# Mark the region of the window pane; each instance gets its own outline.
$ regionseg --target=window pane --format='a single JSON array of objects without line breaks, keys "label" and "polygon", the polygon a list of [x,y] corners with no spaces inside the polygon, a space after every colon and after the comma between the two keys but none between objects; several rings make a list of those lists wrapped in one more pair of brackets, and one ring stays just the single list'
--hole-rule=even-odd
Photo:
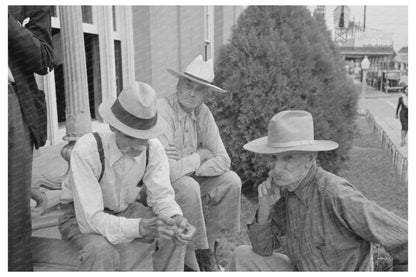
[{"label": "window pane", "polygon": [[115,58],[116,70],[116,76],[117,96],[118,96],[123,88],[123,84],[122,65],[122,60],[121,45],[120,41],[114,41]]},{"label": "window pane", "polygon": [[117,21],[116,10],[115,6],[112,6],[113,23],[113,30],[116,31],[117,31]]},{"label": "window pane", "polygon": [[50,6],[51,12],[51,16],[56,17],[57,17],[57,6]]},{"label": "window pane", "polygon": [[93,24],[92,13],[92,6],[81,6],[82,10],[82,20],[84,23],[88,23]]}]

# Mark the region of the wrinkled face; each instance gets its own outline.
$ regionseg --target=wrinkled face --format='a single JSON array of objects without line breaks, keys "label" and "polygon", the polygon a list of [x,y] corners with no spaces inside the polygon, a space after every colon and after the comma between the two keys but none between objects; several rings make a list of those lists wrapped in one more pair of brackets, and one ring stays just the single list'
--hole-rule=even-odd
[{"label": "wrinkled face", "polygon": [[313,164],[315,160],[315,154],[308,152],[287,152],[285,153],[273,154],[271,161],[271,169],[269,174],[272,178],[273,182],[277,185],[283,187],[287,187],[291,191],[296,188],[299,181],[306,175],[310,168]]},{"label": "wrinkled face", "polygon": [[178,102],[185,111],[186,112],[190,112],[203,103],[207,97],[209,97],[211,93],[209,89],[205,86],[197,83],[185,78],[180,78],[178,82],[177,89],[177,94]]},{"label": "wrinkled face", "polygon": [[406,87],[404,91],[405,94],[408,95],[408,87]]},{"label": "wrinkled face", "polygon": [[116,144],[119,150],[125,155],[127,155],[131,157],[136,157],[140,155],[146,148],[148,143],[148,139],[142,139],[136,138],[129,136],[110,126],[110,129],[115,133],[116,137]]}]

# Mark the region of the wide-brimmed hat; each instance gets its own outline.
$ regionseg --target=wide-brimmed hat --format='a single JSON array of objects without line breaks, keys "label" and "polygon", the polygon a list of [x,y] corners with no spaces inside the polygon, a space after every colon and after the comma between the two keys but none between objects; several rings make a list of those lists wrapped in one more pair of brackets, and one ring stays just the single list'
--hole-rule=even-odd
[{"label": "wide-brimmed hat", "polygon": [[309,112],[296,110],[289,110],[280,112],[274,116],[269,123],[267,136],[254,140],[244,145],[244,149],[257,153],[270,154],[282,153],[292,151],[305,151],[310,152],[327,151],[335,149],[338,147],[338,143],[328,140],[314,140],[314,131],[312,115]]},{"label": "wide-brimmed hat", "polygon": [[99,107],[99,112],[103,119],[110,125],[127,135],[136,138],[147,139],[159,137],[166,129],[165,123],[161,117],[158,117],[157,110],[157,97],[156,93],[152,87],[145,83],[136,81],[122,90],[117,99],[110,99],[103,102]]},{"label": "wide-brimmed hat", "polygon": [[188,79],[192,81],[206,86],[212,90],[225,93],[227,91],[220,88],[212,84],[212,82],[214,79],[214,68],[212,59],[204,61],[201,54],[188,65],[183,73],[178,72],[172,69],[168,68],[167,71],[177,78],[183,77]]}]

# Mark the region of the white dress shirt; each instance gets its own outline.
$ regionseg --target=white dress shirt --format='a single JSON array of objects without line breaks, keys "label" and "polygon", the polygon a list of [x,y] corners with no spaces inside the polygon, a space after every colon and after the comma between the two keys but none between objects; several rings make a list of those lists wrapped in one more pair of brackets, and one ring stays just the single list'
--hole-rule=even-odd
[{"label": "white dress shirt", "polygon": [[182,211],[174,199],[175,195],[169,179],[169,163],[163,147],[158,139],[149,139],[149,159],[147,169],[145,173],[146,151],[134,158],[122,154],[116,145],[115,134],[111,131],[107,130],[99,133],[102,139],[105,157],[105,168],[101,183],[97,183],[102,169],[95,138],[90,134],[85,135],[78,140],[71,153],[71,166],[68,178],[64,181],[61,196],[62,203],[74,202],[76,216],[81,233],[98,233],[104,236],[113,244],[128,242],[141,237],[139,230],[140,219],[120,217],[103,212],[105,208],[117,213],[123,211],[139,197],[140,188],[136,186],[142,178],[147,190],[147,204],[152,208],[155,215],[163,214],[169,217],[178,214],[182,215]]}]

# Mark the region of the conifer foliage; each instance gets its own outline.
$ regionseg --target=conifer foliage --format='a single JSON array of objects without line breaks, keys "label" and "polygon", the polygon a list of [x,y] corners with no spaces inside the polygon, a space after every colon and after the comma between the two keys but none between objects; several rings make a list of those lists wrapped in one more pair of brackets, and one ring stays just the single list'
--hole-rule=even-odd
[{"label": "conifer foliage", "polygon": [[325,26],[317,22],[306,8],[301,6],[249,6],[240,16],[228,43],[221,48],[216,62],[215,84],[227,90],[228,94],[218,94],[209,104],[219,127],[225,146],[232,160],[232,168],[242,179],[244,187],[257,185],[266,178],[268,171],[268,155],[257,155],[243,149],[243,145],[249,141],[267,135],[268,124],[273,115],[283,110],[296,109],[309,111],[314,119],[315,139],[328,139],[339,142],[338,150],[320,154],[318,158],[321,166],[335,173],[348,157],[354,135],[357,100],[357,96],[352,83],[347,79],[343,61],[338,50]]}]

